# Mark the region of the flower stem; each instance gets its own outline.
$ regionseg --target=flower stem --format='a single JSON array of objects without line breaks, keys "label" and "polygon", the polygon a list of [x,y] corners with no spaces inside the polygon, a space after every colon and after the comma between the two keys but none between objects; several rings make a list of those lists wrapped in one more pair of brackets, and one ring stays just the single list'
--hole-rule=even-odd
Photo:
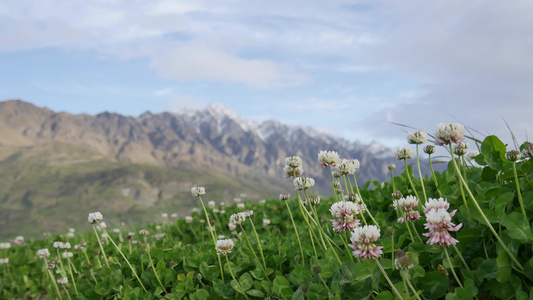
[{"label": "flower stem", "polygon": [[295,224],[293,216],[290,208],[287,202],[288,201],[284,201],[288,210],[290,217],[295,233],[296,234],[300,250],[301,256],[302,264],[305,268],[305,260],[303,250],[298,232],[297,228]]},{"label": "flower stem", "polygon": [[267,265],[266,267],[266,262],[264,256],[263,251],[259,237],[254,224],[251,219],[252,218],[248,218],[252,226],[254,234],[256,238],[262,259],[265,271],[265,274],[268,280],[270,281],[267,274],[266,273]]},{"label": "flower stem", "polygon": [[108,268],[109,266],[109,264],[107,256],[103,248],[103,246],[101,242],[100,238],[95,226],[93,226],[93,229],[97,239],[99,245],[102,252],[102,254],[104,257],[105,262],[107,266]]},{"label": "flower stem", "polygon": [[404,159],[405,169],[405,173],[407,177],[411,187],[413,191],[413,192],[417,198],[417,199],[421,199],[420,198],[418,195],[411,178],[406,159]]},{"label": "flower stem", "polygon": [[127,258],[121,250],[116,244],[112,238],[107,232],[105,228],[102,227],[102,230],[107,234],[109,239],[113,245],[121,255],[128,265],[132,271],[134,275],[139,282],[144,291],[147,292],[147,291],[142,282],[138,276],[135,270]]},{"label": "flower stem", "polygon": [[[198,196],[198,197],[200,200],[204,213],[206,217],[206,221],[208,225],[210,233],[212,237],[213,242],[215,251],[216,253],[216,239],[212,229],[208,213],[201,197],[202,196]],[[217,255],[217,256],[219,263],[220,270],[222,281],[224,281],[224,274],[221,260],[220,256]]]},{"label": "flower stem", "polygon": [[71,298],[65,286],[63,284],[63,288],[69,299],[71,299]]},{"label": "flower stem", "polygon": [[520,187],[517,174],[516,166],[516,162],[514,160],[512,163],[513,167],[513,171],[515,180],[516,188],[519,202],[521,210],[523,214],[526,218],[526,220],[528,220],[524,206],[521,193]]},{"label": "flower stem", "polygon": [[330,176],[331,184],[334,194],[336,202],[340,201],[338,199],[338,198],[336,189],[333,182],[333,176],[331,168],[331,166],[328,167]]},{"label": "flower stem", "polygon": [[[505,244],[501,239],[489,221],[473,195],[464,179],[461,174],[454,157],[452,154],[452,159],[455,170],[458,175],[460,180],[463,184],[468,194],[477,210],[480,214],[483,220],[487,226],[493,234],[501,246],[507,253],[513,261],[519,268],[519,269],[523,271],[523,267],[513,255]],[[453,152],[451,144],[449,145],[451,153]]]},{"label": "flower stem", "polygon": [[392,190],[393,192],[397,189],[395,189],[395,184],[394,179],[393,170],[390,170],[391,178]]},{"label": "flower stem", "polygon": [[389,278],[382,266],[379,262],[377,258],[374,258],[375,261],[380,269],[386,280],[390,286],[396,296],[397,297],[402,300],[403,300],[403,298]]},{"label": "flower stem", "polygon": [[147,240],[145,235],[143,238],[144,238],[145,243],[147,246],[147,251],[149,258],[150,264],[154,273],[155,273],[156,278],[160,285],[164,292],[165,291],[166,293],[166,289],[162,283],[159,277],[156,269],[153,263],[153,261],[151,257],[151,253],[150,244]]},{"label": "flower stem", "polygon": [[244,233],[245,238],[252,253],[253,254],[264,273],[266,278],[270,281],[270,280],[268,277],[268,275],[266,269],[259,259],[253,248],[251,244],[248,236],[242,225],[243,224],[239,224],[243,233]]},{"label": "flower stem", "polygon": [[76,281],[75,282],[74,277],[71,265],[70,266],[70,261],[67,257],[67,260],[69,268],[69,272],[71,276],[72,282],[73,286],[74,284],[75,293],[76,291],[76,296],[80,296],[79,295],[77,288]]},{"label": "flower stem", "polygon": [[447,247],[443,247],[444,249],[445,254],[448,261],[448,263],[453,274],[455,279],[461,288],[463,287],[463,286],[456,273],[453,266],[447,250]]},{"label": "flower stem", "polygon": [[226,258],[227,263],[230,274],[237,284],[240,290],[239,292],[244,295],[245,298],[248,299],[249,299],[242,287],[240,283],[235,277],[232,270],[231,265],[227,256],[225,256]]},{"label": "flower stem", "polygon": [[[421,300],[420,295],[419,297],[418,293],[411,283],[409,279],[404,272],[405,271],[400,271],[402,279],[404,280],[404,284],[407,283],[407,284],[418,300]],[[407,290],[408,294],[410,293]]]},{"label": "flower stem", "polygon": [[424,202],[423,203],[425,204],[427,200],[426,192],[425,190],[423,178],[420,165],[419,154],[419,146],[417,143],[416,147],[417,155],[417,165],[419,176],[419,178],[421,185],[423,193],[424,199],[423,198]]}]

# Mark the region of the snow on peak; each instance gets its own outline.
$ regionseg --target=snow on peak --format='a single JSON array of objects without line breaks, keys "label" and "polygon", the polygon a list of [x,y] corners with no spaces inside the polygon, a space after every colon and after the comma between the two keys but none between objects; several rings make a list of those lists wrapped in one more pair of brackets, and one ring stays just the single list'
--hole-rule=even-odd
[{"label": "snow on peak", "polygon": [[235,111],[227,107],[220,103],[211,103],[206,107],[205,111],[213,117],[214,117],[217,122],[218,127],[220,132],[224,127],[223,125],[227,118],[232,120],[236,123],[245,131],[250,132],[254,132],[259,125],[258,123],[253,121],[241,118]]}]

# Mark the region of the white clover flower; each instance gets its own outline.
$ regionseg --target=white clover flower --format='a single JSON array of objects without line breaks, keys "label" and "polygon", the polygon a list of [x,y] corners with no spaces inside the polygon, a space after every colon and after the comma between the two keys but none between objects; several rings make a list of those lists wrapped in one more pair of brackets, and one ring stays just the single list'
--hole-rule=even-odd
[{"label": "white clover flower", "polygon": [[178,218],[178,214],[176,213],[172,213],[171,216],[171,218]]},{"label": "white clover flower", "polygon": [[309,203],[312,205],[316,205],[320,204],[321,199],[320,198],[318,195],[312,195],[310,196],[309,197]]},{"label": "white clover flower", "polygon": [[393,201],[393,205],[396,210],[402,211],[404,216],[400,217],[398,220],[399,223],[403,223],[405,221],[409,222],[420,219],[420,213],[414,210],[414,207],[417,207],[419,203],[418,199],[414,196],[408,195],[407,197],[398,199]]},{"label": "white clover flower", "polygon": [[475,160],[475,159],[480,153],[477,151],[470,151],[472,152],[468,152],[465,156],[468,161],[470,161]]},{"label": "white clover flower", "polygon": [[216,205],[215,201],[209,201],[208,203],[208,207],[211,209],[215,208],[216,206]]},{"label": "white clover flower", "polygon": [[220,209],[220,214],[225,214],[225,210],[223,208],[221,211]]},{"label": "white clover flower", "polygon": [[447,145],[451,143],[461,143],[464,139],[464,125],[457,123],[439,123],[436,127],[435,131],[436,143],[438,145]]},{"label": "white clover flower", "polygon": [[337,152],[333,151],[320,151],[318,154],[318,160],[321,164],[322,168],[323,167],[335,166],[338,161],[339,163],[340,158],[339,154]]},{"label": "white clover flower", "polygon": [[354,229],[359,225],[360,221],[355,217],[361,214],[360,207],[356,203],[348,201],[340,201],[332,204],[330,208],[330,214],[337,219],[331,219],[333,228],[334,232],[341,232]]},{"label": "white clover flower", "polygon": [[292,177],[295,176],[297,177],[303,174],[304,171],[303,167],[296,167],[294,168],[287,165],[286,164],[283,168],[283,170],[284,174],[288,177]]},{"label": "white clover flower", "polygon": [[74,233],[75,231],[75,229],[73,228],[69,228],[68,231]]},{"label": "white clover flower", "polygon": [[377,226],[373,225],[367,225],[360,227],[356,227],[353,231],[350,240],[352,244],[348,246],[356,250],[353,251],[353,255],[362,259],[376,259],[380,257],[382,253],[382,246],[378,246],[373,244],[380,236],[380,230]]},{"label": "white clover flower", "polygon": [[433,145],[426,145],[423,149],[424,153],[431,155],[432,154],[436,152],[436,147]]},{"label": "white clover flower", "polygon": [[249,218],[250,217],[254,214],[253,210],[247,210],[242,213],[246,216],[245,217]]},{"label": "white clover flower", "polygon": [[221,211],[217,208],[213,208],[212,211],[214,213],[218,213]]},{"label": "white clover flower", "polygon": [[271,220],[269,219],[263,219],[263,226],[267,226],[271,224]]},{"label": "white clover flower", "polygon": [[0,264],[8,264],[9,262],[9,258],[1,258],[0,260]]},{"label": "white clover flower", "polygon": [[158,231],[160,231],[162,227],[160,225],[156,225],[155,229]]},{"label": "white clover flower", "polygon": [[524,158],[532,158],[533,156],[533,143],[529,143],[523,148],[522,153],[521,153]]},{"label": "white clover flower", "polygon": [[194,187],[191,189],[191,193],[193,195],[191,196],[198,197],[205,194],[205,188],[203,187]]},{"label": "white clover flower", "polygon": [[105,240],[109,237],[108,236],[106,233],[102,233],[101,235],[101,239],[104,240]]},{"label": "white clover flower", "polygon": [[148,230],[144,229],[141,229],[139,232],[140,235],[144,237],[149,235],[150,234]]},{"label": "white clover flower", "polygon": [[67,238],[74,238],[75,236],[76,235],[72,232],[68,232],[67,234]]},{"label": "white clover flower", "polygon": [[228,225],[228,229],[231,231],[236,230],[236,224],[230,222]]},{"label": "white clover flower", "polygon": [[120,233],[120,229],[118,228],[114,228],[113,231],[115,233]]},{"label": "white clover flower", "polygon": [[64,249],[69,249],[71,248],[71,244],[68,242],[64,243],[61,243],[59,246],[59,248]]},{"label": "white clover flower", "polygon": [[262,199],[258,202],[261,204],[265,204],[266,203],[266,199]]},{"label": "white clover flower", "polygon": [[88,216],[88,221],[90,224],[94,224],[99,222],[103,220],[103,215],[99,212],[93,212],[95,213],[90,213]]},{"label": "white clover flower", "polygon": [[63,252],[62,256],[64,259],[68,258],[73,257],[73,253],[71,252]]},{"label": "white clover flower", "polygon": [[17,245],[22,245],[24,242],[24,237],[22,236],[18,236],[14,239],[14,243]]},{"label": "white clover flower", "polygon": [[396,167],[397,166],[393,163],[389,163],[387,167],[390,171],[393,171]]},{"label": "white clover flower", "polygon": [[103,222],[99,222],[97,226],[96,224],[96,229],[101,231],[102,230],[107,228],[107,227],[106,223],[102,221]]},{"label": "white clover flower", "polygon": [[437,199],[431,198],[428,199],[424,207],[424,212],[427,214],[430,210],[434,209],[436,210],[441,209],[445,209],[445,210],[449,209],[450,205],[446,199],[441,197]]},{"label": "white clover flower", "polygon": [[468,146],[469,146],[468,142],[464,141],[457,143],[453,149],[454,153],[455,154],[459,156],[465,155],[467,152]]},{"label": "white clover flower", "polygon": [[240,209],[244,209],[245,208],[245,204],[243,203],[237,203],[237,208]]},{"label": "white clover flower", "polygon": [[289,166],[290,167],[295,168],[302,167],[302,159],[298,156],[290,156],[292,157],[287,157],[285,160],[285,165]]},{"label": "white clover flower", "polygon": [[427,142],[427,133],[423,131],[418,131],[414,132],[409,132],[407,138],[408,143],[411,144],[422,144],[426,142]]},{"label": "white clover flower", "polygon": [[357,160],[346,159],[342,159],[337,165],[335,169],[335,172],[337,172],[342,175],[346,175],[353,174],[357,171],[358,167],[355,165],[354,161],[356,161]]},{"label": "white clover flower", "polygon": [[305,190],[310,188],[314,186],[315,182],[313,178],[309,177],[298,177],[293,180],[293,183],[296,190]]},{"label": "white clover flower", "polygon": [[511,150],[511,151],[506,152],[505,156],[506,158],[507,159],[513,162],[514,162],[518,161],[521,157],[521,153],[520,152],[515,150]]},{"label": "white clover flower", "polygon": [[422,235],[429,237],[427,243],[431,245],[435,245],[441,247],[446,247],[458,243],[458,240],[454,239],[449,233],[449,231],[458,231],[462,226],[462,224],[456,225],[451,222],[451,214],[446,211],[446,209],[441,208],[437,209],[433,209],[429,210],[426,214],[426,219],[428,223],[424,224],[424,227],[430,231]]},{"label": "white clover flower", "polygon": [[57,283],[61,284],[63,285],[68,283],[68,279],[67,277],[64,277],[57,279]]},{"label": "white clover flower", "polygon": [[283,194],[280,194],[279,199],[281,201],[286,201],[290,199],[290,194],[286,194],[287,193]]},{"label": "white clover flower", "polygon": [[192,223],[193,221],[193,217],[191,216],[186,216],[185,218],[185,222],[188,223]]},{"label": "white clover flower", "polygon": [[198,212],[199,210],[199,208],[197,207],[193,207],[192,210],[192,212]]},{"label": "white clover flower", "polygon": [[395,154],[398,160],[406,159],[415,157],[414,156],[414,152],[412,149],[408,148],[400,147],[402,148],[398,148],[395,150]]},{"label": "white clover flower", "polygon": [[216,245],[217,256],[218,255],[226,255],[231,252],[234,246],[234,243],[232,239],[225,239],[221,240],[217,240]]},{"label": "white clover flower", "polygon": [[7,249],[11,247],[11,244],[9,243],[0,243],[0,249]]},{"label": "white clover flower", "polygon": [[37,251],[37,253],[40,258],[48,258],[50,255],[50,253],[48,249],[46,248],[42,249],[41,249]]},{"label": "white clover flower", "polygon": [[238,212],[240,213],[232,214],[230,217],[229,222],[237,225],[242,224],[246,219],[247,215],[242,212]]},{"label": "white clover flower", "polygon": [[58,241],[57,241],[53,243],[53,247],[56,248],[61,248],[61,247],[63,243],[64,242]]}]

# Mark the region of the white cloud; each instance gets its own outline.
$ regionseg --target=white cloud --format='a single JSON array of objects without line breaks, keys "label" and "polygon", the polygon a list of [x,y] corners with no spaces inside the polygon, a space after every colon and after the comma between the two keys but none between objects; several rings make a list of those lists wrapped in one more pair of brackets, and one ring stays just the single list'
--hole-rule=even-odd
[{"label": "white cloud", "polygon": [[174,89],[170,87],[166,88],[165,88],[157,90],[154,93],[155,96],[166,96],[172,94],[174,91]]},{"label": "white cloud", "polygon": [[185,109],[192,109],[196,110],[201,109],[205,107],[205,103],[201,100],[194,98],[186,96],[182,96],[177,98],[176,98],[169,102],[167,106],[163,111],[167,111],[172,112],[179,111]]}]

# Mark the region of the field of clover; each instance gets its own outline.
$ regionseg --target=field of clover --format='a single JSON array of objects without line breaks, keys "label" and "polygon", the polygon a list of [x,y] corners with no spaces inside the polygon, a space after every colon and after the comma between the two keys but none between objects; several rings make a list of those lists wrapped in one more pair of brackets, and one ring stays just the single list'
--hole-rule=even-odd
[{"label": "field of clover", "polygon": [[[284,169],[288,180],[293,181],[294,190],[275,199],[252,204],[246,201],[229,206],[209,200],[209,192],[202,187],[192,187],[192,196],[197,198],[199,209],[182,219],[164,214],[158,222],[134,229],[108,228],[105,224],[105,212],[89,213],[87,226],[95,232],[83,235],[72,232],[27,242],[21,237],[0,244],[0,299],[349,299],[533,299],[533,233],[531,227],[533,208],[533,144],[526,142],[510,150],[494,135],[480,141],[471,137],[466,142],[463,125],[440,123],[432,135],[422,131],[408,133],[408,147],[396,149],[397,162],[389,164],[390,180],[385,182],[375,181],[357,184],[357,170],[362,167],[357,159],[341,159],[335,151],[320,151],[317,162],[329,170],[334,198],[322,199],[313,193],[314,179],[306,177],[301,157],[287,157]],[[422,176],[419,161],[429,159],[430,167],[437,146],[447,151],[447,170]]]}]

